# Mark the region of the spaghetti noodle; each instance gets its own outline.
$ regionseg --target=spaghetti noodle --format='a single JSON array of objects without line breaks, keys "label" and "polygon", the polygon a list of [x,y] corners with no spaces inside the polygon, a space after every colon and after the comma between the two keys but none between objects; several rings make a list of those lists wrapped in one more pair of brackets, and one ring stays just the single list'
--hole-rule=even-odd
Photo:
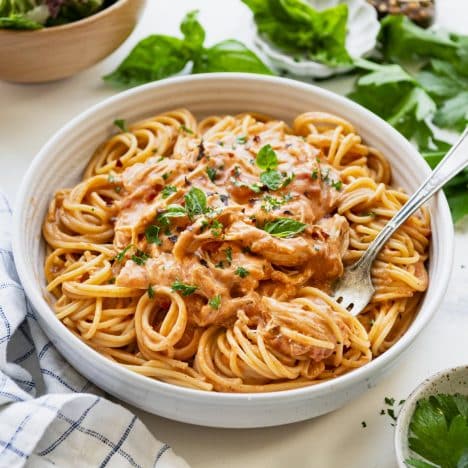
[{"label": "spaghetti noodle", "polygon": [[42,231],[48,247],[45,270],[48,291],[55,297],[55,313],[70,331],[101,354],[135,372],[173,384],[199,389],[226,392],[261,392],[283,390],[318,383],[360,367],[392,346],[410,326],[428,282],[425,264],[428,257],[430,221],[425,209],[408,219],[379,254],[371,272],[377,291],[364,312],[354,318],[329,296],[332,284],[343,272],[344,266],[357,260],[387,222],[407,200],[405,192],[391,187],[391,168],[382,153],[366,145],[350,123],[334,115],[313,111],[297,116],[291,129],[283,122],[262,115],[212,116],[198,122],[188,110],[176,110],[138,122],[104,142],[96,151],[84,173],[83,181],[71,189],[59,190],[51,202]]}]

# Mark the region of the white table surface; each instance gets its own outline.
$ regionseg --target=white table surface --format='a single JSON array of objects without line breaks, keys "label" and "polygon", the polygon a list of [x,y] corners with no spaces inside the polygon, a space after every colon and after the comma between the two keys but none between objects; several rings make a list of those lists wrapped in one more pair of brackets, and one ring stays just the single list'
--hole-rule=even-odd
[{"label": "white table surface", "polygon": [[[140,416],[157,438],[167,442],[194,467],[265,468],[285,467],[296,468],[308,467],[387,468],[396,466],[393,448],[393,429],[390,418],[379,414],[386,396],[402,399],[424,378],[441,369],[468,362],[468,234],[458,230],[456,237],[455,259],[452,280],[444,302],[435,317],[414,343],[412,349],[393,371],[374,388],[338,411],[312,420],[275,428],[244,430],[211,429],[174,422],[131,408]],[[200,8],[200,21],[206,27],[208,44],[227,38],[236,38],[250,43],[247,26],[249,13],[239,0],[148,0],[148,5],[141,23],[123,46],[106,60],[73,78],[49,84],[24,86],[0,82],[0,186],[13,201],[22,177],[38,150],[54,132],[75,115],[116,92],[101,81],[100,77],[114,68],[126,55],[137,40],[151,33],[177,34],[180,20],[187,10]],[[438,23],[453,30],[467,34],[468,1],[463,0],[438,0],[439,12]],[[349,89],[349,78],[325,85],[339,93]],[[366,421],[366,429],[361,426],[361,421]]]}]

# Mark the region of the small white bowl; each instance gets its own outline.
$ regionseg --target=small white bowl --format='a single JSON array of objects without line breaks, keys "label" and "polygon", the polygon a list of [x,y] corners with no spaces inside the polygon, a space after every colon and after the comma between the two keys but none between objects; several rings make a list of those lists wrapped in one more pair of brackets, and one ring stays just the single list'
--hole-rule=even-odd
[{"label": "small white bowl", "polygon": [[[346,47],[351,57],[356,58],[363,57],[374,49],[380,26],[375,9],[364,0],[306,0],[314,9],[321,10],[333,7],[341,3],[348,4],[348,28],[346,40]],[[281,71],[285,71],[293,75],[300,77],[323,78],[349,71],[353,66],[331,67],[320,63],[304,59],[295,60],[292,56],[285,53],[258,33],[254,21],[252,21],[252,29],[254,36],[254,42],[257,47],[268,59],[275,68]]]},{"label": "small white bowl", "polygon": [[55,190],[76,185],[96,147],[114,131],[113,120],[123,118],[130,122],[169,110],[187,106],[196,116],[255,111],[291,122],[297,114],[312,110],[334,113],[349,120],[368,144],[381,150],[391,162],[396,184],[413,193],[430,172],[429,167],[411,144],[385,121],[350,100],[320,88],[296,81],[261,75],[233,73],[220,73],[172,78],[132,89],[103,101],[75,118],[52,137],[35,158],[22,182],[15,209],[13,247],[16,266],[26,293],[34,306],[40,325],[67,360],[89,379],[109,393],[144,410],[175,420],[206,426],[237,428],[274,426],[312,418],[339,408],[371,387],[396,364],[398,358],[407,350],[438,308],[446,290],[451,271],[453,255],[453,225],[447,203],[442,191],[431,201],[432,231],[429,271],[429,286],[414,322],[400,340],[386,352],[364,366],[337,378],[312,386],[279,392],[255,394],[237,394],[206,392],[172,385],[136,374],[98,354],[72,334],[56,317],[45,297],[44,260],[45,249],[41,234],[41,228],[48,204]]},{"label": "small white bowl", "polygon": [[394,442],[397,460],[399,468],[407,468],[405,460],[411,456],[418,458],[416,454],[412,454],[408,446],[408,439],[409,427],[417,402],[422,399],[438,393],[468,395],[468,366],[460,366],[438,372],[421,383],[409,396],[401,408],[395,429]]}]

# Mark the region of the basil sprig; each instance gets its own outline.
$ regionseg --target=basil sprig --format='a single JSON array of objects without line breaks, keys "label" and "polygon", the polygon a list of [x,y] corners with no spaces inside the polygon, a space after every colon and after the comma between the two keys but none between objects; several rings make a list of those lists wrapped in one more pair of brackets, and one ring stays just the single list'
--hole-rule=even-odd
[{"label": "basil sprig", "polygon": [[205,31],[197,19],[197,11],[191,11],[185,17],[180,26],[183,39],[165,35],[152,35],[139,42],[116,70],[104,77],[105,81],[120,87],[130,87],[165,78],[181,72],[190,62],[192,65],[192,73],[229,72],[246,72],[272,75],[272,71],[250,50],[241,42],[234,40],[226,40],[209,47],[204,47]]},{"label": "basil sprig", "polygon": [[280,238],[288,238],[293,237],[304,231],[307,225],[294,219],[281,217],[276,219],[265,224],[262,229],[267,232],[273,236]]},{"label": "basil sprig", "polygon": [[256,163],[259,168],[265,170],[260,175],[260,180],[264,186],[265,186],[269,189],[274,191],[284,187],[290,183],[293,179],[294,175],[289,175],[281,174],[277,169],[279,163],[277,155],[271,146],[272,145],[267,144],[260,149],[256,158]]}]

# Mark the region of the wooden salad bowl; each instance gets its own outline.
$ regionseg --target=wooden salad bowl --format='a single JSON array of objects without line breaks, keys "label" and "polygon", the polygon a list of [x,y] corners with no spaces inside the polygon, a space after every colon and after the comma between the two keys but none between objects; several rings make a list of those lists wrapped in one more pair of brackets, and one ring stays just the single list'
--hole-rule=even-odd
[{"label": "wooden salad bowl", "polygon": [[57,26],[30,31],[24,31],[0,29],[0,80],[24,83],[36,83],[57,80],[70,76],[95,64],[110,54],[121,45],[134,29],[143,10],[146,0],[117,0],[114,4],[95,14],[84,19],[61,26]]}]

